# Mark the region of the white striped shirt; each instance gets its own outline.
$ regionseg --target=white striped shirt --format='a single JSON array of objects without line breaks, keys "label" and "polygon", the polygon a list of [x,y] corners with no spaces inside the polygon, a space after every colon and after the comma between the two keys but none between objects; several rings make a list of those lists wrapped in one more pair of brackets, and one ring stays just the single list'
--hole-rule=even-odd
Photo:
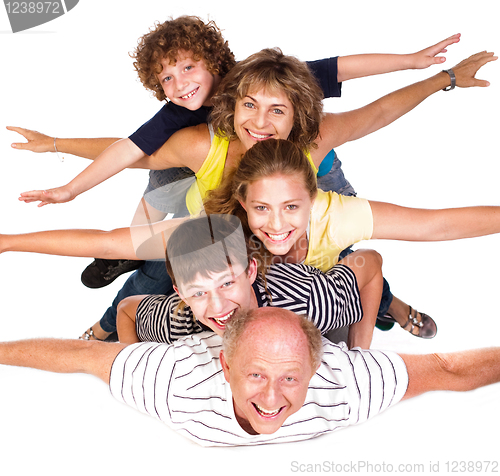
[{"label": "white striped shirt", "polygon": [[402,359],[396,353],[356,349],[348,350],[344,344],[336,345],[324,338],[324,356],[321,366],[311,380],[303,407],[288,418],[280,429],[273,434],[249,435],[239,425],[235,417],[230,386],[225,380],[219,360],[219,353],[222,347],[222,339],[213,333],[203,332],[177,341],[173,344],[141,343],[128,346],[119,353],[112,366],[110,380],[110,389],[113,396],[123,402],[160,420],[176,431],[204,446],[227,446],[290,442],[312,438],[339,429],[365,421],[401,400],[406,390],[408,382],[407,371]]},{"label": "white striped shirt", "polygon": [[[298,314],[306,314],[322,333],[361,321],[362,311],[356,278],[351,269],[343,265],[337,265],[325,273],[310,266],[295,264],[280,264],[271,266],[266,275],[268,293],[271,297],[271,302],[261,281],[257,281],[254,286],[260,307],[271,305],[290,310]],[[140,302],[136,314],[136,329],[138,337],[142,341],[170,343],[180,338],[203,330],[194,318],[190,308],[177,309],[180,299],[176,294],[167,296],[163,295],[151,295]]]}]

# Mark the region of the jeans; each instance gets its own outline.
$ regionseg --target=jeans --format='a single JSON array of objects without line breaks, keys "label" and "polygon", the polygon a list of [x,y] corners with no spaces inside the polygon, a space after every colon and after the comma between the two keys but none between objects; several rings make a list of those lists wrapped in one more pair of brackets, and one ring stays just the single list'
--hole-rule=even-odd
[{"label": "jeans", "polygon": [[345,177],[341,167],[342,164],[333,150],[325,157],[324,162],[333,154],[334,159],[330,170],[325,174],[320,176],[322,169],[321,165],[320,167],[317,180],[318,188],[324,191],[333,191],[341,195],[351,196],[355,196],[356,194],[355,190]]},{"label": "jeans", "polygon": [[196,178],[191,169],[185,168],[171,168],[163,170],[154,170],[150,171],[148,185],[144,193],[144,197],[147,203],[153,207],[165,213],[172,213],[178,216],[185,216],[189,214],[186,204],[186,194],[191,185],[195,182]]}]

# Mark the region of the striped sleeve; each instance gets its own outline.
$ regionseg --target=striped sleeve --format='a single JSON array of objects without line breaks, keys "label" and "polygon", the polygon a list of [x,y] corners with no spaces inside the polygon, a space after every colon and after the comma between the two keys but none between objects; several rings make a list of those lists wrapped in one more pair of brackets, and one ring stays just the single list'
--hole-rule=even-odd
[{"label": "striped sleeve", "polygon": [[139,339],[144,342],[156,342],[171,343],[181,338],[192,334],[201,332],[202,328],[195,319],[191,309],[187,306],[181,309],[177,307],[182,300],[174,293],[168,296],[164,295],[152,295],[148,296],[141,301],[136,312],[136,331]]},{"label": "striped sleeve", "polygon": [[350,408],[348,424],[353,425],[363,422],[382,412],[402,399],[408,386],[408,376],[405,364],[401,357],[397,353],[374,350],[363,350],[359,348],[348,350],[344,343],[337,345],[327,342],[324,345],[324,361],[317,374],[331,376],[332,372],[328,366],[331,361],[335,362],[335,366],[342,368],[342,384],[346,390],[346,400],[349,401]]},{"label": "striped sleeve", "polygon": [[362,320],[362,310],[357,282],[354,274],[351,269],[343,265],[337,265],[325,273],[315,268],[306,265],[292,264],[279,264],[271,266],[266,276],[267,284],[267,290],[271,297],[271,301],[260,284],[262,301],[276,307],[284,308],[300,314],[306,314],[315,324],[323,334],[333,329],[349,325]]}]

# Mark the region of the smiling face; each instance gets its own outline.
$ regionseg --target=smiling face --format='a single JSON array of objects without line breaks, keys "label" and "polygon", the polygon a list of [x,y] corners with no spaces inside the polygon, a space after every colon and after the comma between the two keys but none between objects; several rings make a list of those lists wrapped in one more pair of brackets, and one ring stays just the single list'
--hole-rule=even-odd
[{"label": "smiling face", "polygon": [[238,309],[252,309],[257,307],[257,302],[252,286],[257,274],[257,266],[255,260],[251,260],[247,273],[242,265],[236,264],[219,273],[211,273],[207,278],[198,273],[192,282],[181,284],[179,288],[173,287],[186,304],[190,306],[193,313],[197,320],[210,328],[219,335],[223,334],[226,323]]},{"label": "smiling face", "polygon": [[314,201],[301,178],[278,174],[257,180],[248,185],[246,199],[239,201],[247,213],[249,227],[256,237],[260,239],[272,254],[282,256],[294,250],[299,252],[298,247],[304,247],[307,252],[307,245],[306,232],[309,220],[310,211]]},{"label": "smiling face", "polygon": [[251,90],[245,97],[241,98],[236,101],[234,120],[234,128],[237,135],[247,150],[252,147],[255,143],[271,138],[280,139],[287,139],[294,125],[294,111],[293,106],[286,95],[283,91],[268,91],[265,89]]},{"label": "smiling face", "polygon": [[[225,377],[231,386],[235,414],[240,425],[249,433],[270,434],[276,432],[283,424],[288,417],[300,409],[304,403],[310,379],[314,373],[307,339],[295,316],[290,312],[292,316],[271,320],[252,322],[240,338],[236,349],[229,362],[221,352],[221,362]],[[258,311],[271,315],[278,310],[271,308],[262,308]]]},{"label": "smiling face", "polygon": [[192,54],[183,50],[179,50],[175,65],[171,63],[168,58],[161,60],[162,70],[158,77],[160,83],[167,98],[175,104],[193,111],[198,109],[203,105],[207,106],[211,105],[211,99],[220,81],[219,75],[214,75],[208,71],[203,60],[196,61],[192,58]]}]

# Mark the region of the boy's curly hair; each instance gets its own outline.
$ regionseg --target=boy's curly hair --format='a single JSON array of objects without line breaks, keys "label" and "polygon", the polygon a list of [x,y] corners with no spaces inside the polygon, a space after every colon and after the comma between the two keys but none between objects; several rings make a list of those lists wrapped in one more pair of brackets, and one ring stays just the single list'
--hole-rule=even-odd
[{"label": "boy's curly hair", "polygon": [[171,19],[152,28],[149,33],[139,38],[137,47],[131,55],[135,60],[133,64],[144,87],[153,91],[154,95],[158,100],[163,101],[166,97],[157,76],[162,70],[161,61],[168,58],[172,64],[176,63],[179,50],[192,52],[194,61],[203,60],[209,72],[224,77],[235,64],[235,58],[227,43],[223,38],[220,30],[212,20],[206,23],[196,16],[182,16],[175,19]]}]

